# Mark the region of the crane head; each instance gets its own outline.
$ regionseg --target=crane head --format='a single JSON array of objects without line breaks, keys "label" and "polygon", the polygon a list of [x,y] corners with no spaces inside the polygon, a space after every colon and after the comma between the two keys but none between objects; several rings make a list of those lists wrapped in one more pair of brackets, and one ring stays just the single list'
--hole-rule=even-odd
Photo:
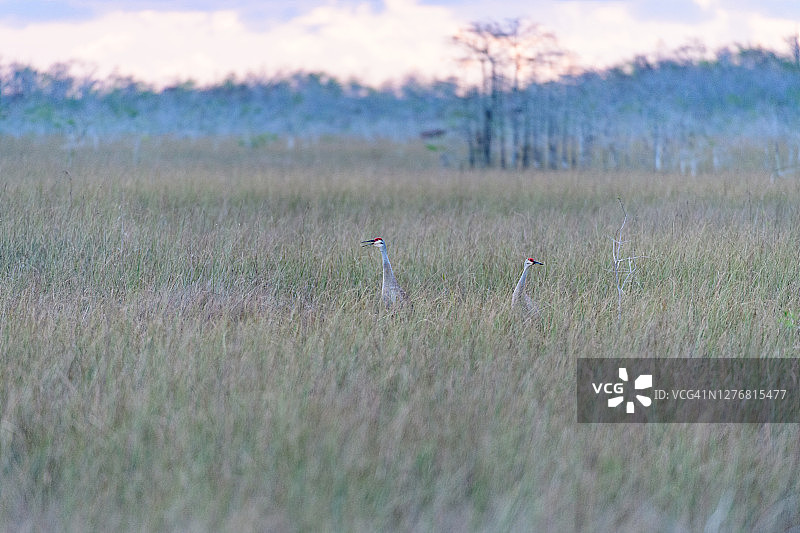
[{"label": "crane head", "polygon": [[362,246],[362,247],[369,246],[374,246],[380,248],[385,247],[385,243],[382,238],[378,237],[376,238],[364,241],[361,242]]},{"label": "crane head", "polygon": [[527,258],[525,262],[525,266],[526,268],[531,266],[532,265],[543,265],[543,263],[535,260],[531,258]]}]

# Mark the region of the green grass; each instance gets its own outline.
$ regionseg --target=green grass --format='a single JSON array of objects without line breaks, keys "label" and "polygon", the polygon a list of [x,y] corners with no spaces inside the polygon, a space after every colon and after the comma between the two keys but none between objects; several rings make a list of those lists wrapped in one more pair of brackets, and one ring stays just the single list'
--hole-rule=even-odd
[{"label": "green grass", "polygon": [[[777,530],[787,525],[772,516],[798,498],[800,438],[794,425],[575,425],[574,378],[577,357],[796,357],[800,348],[798,254],[800,238],[800,183],[757,174],[687,177],[667,175],[595,173],[466,173],[436,169],[436,156],[419,147],[321,142],[315,148],[245,147],[232,140],[183,142],[145,139],[135,158],[131,143],[66,155],[56,141],[4,140],[0,154],[0,527],[6,530],[180,530],[373,531],[377,529],[527,531],[698,531],[720,519],[723,531]],[[621,324],[617,320],[617,296],[611,266],[611,239],[621,223],[620,195],[631,216],[626,227],[631,252],[641,256],[636,283],[624,294]],[[380,254],[358,242],[378,236],[386,239],[396,276],[413,298],[414,310],[391,315],[380,309]],[[547,263],[532,272],[527,287],[542,308],[541,320],[520,324],[509,311],[510,294],[528,255]]]}]

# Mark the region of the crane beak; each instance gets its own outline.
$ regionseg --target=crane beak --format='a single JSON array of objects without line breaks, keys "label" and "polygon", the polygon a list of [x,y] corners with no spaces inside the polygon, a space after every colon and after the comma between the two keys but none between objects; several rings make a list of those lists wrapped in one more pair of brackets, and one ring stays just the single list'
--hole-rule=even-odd
[{"label": "crane beak", "polygon": [[538,265],[544,265],[544,263],[537,261],[535,261],[534,259],[533,264]]},{"label": "crane beak", "polygon": [[361,241],[362,247],[370,246],[370,245],[374,244],[375,241],[373,240],[369,240],[365,241]]}]

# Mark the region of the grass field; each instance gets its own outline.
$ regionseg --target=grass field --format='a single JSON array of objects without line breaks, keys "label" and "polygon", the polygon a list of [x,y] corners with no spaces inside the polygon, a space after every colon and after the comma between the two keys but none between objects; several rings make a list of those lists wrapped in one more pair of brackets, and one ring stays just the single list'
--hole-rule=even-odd
[{"label": "grass field", "polygon": [[[575,420],[575,360],[580,357],[797,357],[800,350],[800,182],[793,180],[771,182],[768,175],[683,176],[609,173],[461,172],[437,168],[434,154],[403,146],[320,144],[315,150],[241,147],[235,142],[146,140],[134,151],[129,143],[66,154],[56,141],[4,140],[0,146],[0,521],[3,530],[413,531],[782,531],[800,523],[800,438],[797,425],[576,425]],[[379,305],[380,255],[358,242],[378,236],[386,239],[396,276],[415,302],[413,310],[389,315]],[[623,218],[616,197],[626,201],[628,251],[640,256],[636,279],[623,296],[619,322],[610,243]],[[516,321],[509,308],[511,292],[528,255],[546,263],[530,274],[527,288],[541,307],[541,318],[531,323]]]}]

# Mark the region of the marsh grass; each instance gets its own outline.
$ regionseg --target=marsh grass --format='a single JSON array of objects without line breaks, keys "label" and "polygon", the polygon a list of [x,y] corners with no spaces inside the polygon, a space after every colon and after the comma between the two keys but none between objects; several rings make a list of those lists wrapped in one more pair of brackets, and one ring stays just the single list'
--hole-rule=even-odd
[{"label": "marsh grass", "polygon": [[[3,140],[0,162],[0,522],[5,530],[88,529],[325,531],[336,530],[694,531],[718,523],[724,531],[785,527],[778,507],[797,498],[800,446],[795,425],[575,425],[574,364],[577,357],[797,357],[800,333],[785,320],[800,311],[800,282],[797,275],[800,234],[800,184],[756,174],[688,177],[601,173],[469,173],[441,170],[426,151],[407,146],[322,143],[313,149],[246,148],[232,141],[143,140],[135,153],[123,142],[99,152],[74,152],[68,162],[55,141]],[[641,259],[636,283],[624,293],[620,323],[609,248],[619,221],[618,195],[624,197],[630,217],[625,232]],[[414,300],[414,310],[388,313],[380,307],[380,257],[358,242],[378,236],[386,239],[396,276]],[[509,309],[511,291],[528,255],[544,260],[527,285],[543,311],[535,323],[515,323]]]}]

